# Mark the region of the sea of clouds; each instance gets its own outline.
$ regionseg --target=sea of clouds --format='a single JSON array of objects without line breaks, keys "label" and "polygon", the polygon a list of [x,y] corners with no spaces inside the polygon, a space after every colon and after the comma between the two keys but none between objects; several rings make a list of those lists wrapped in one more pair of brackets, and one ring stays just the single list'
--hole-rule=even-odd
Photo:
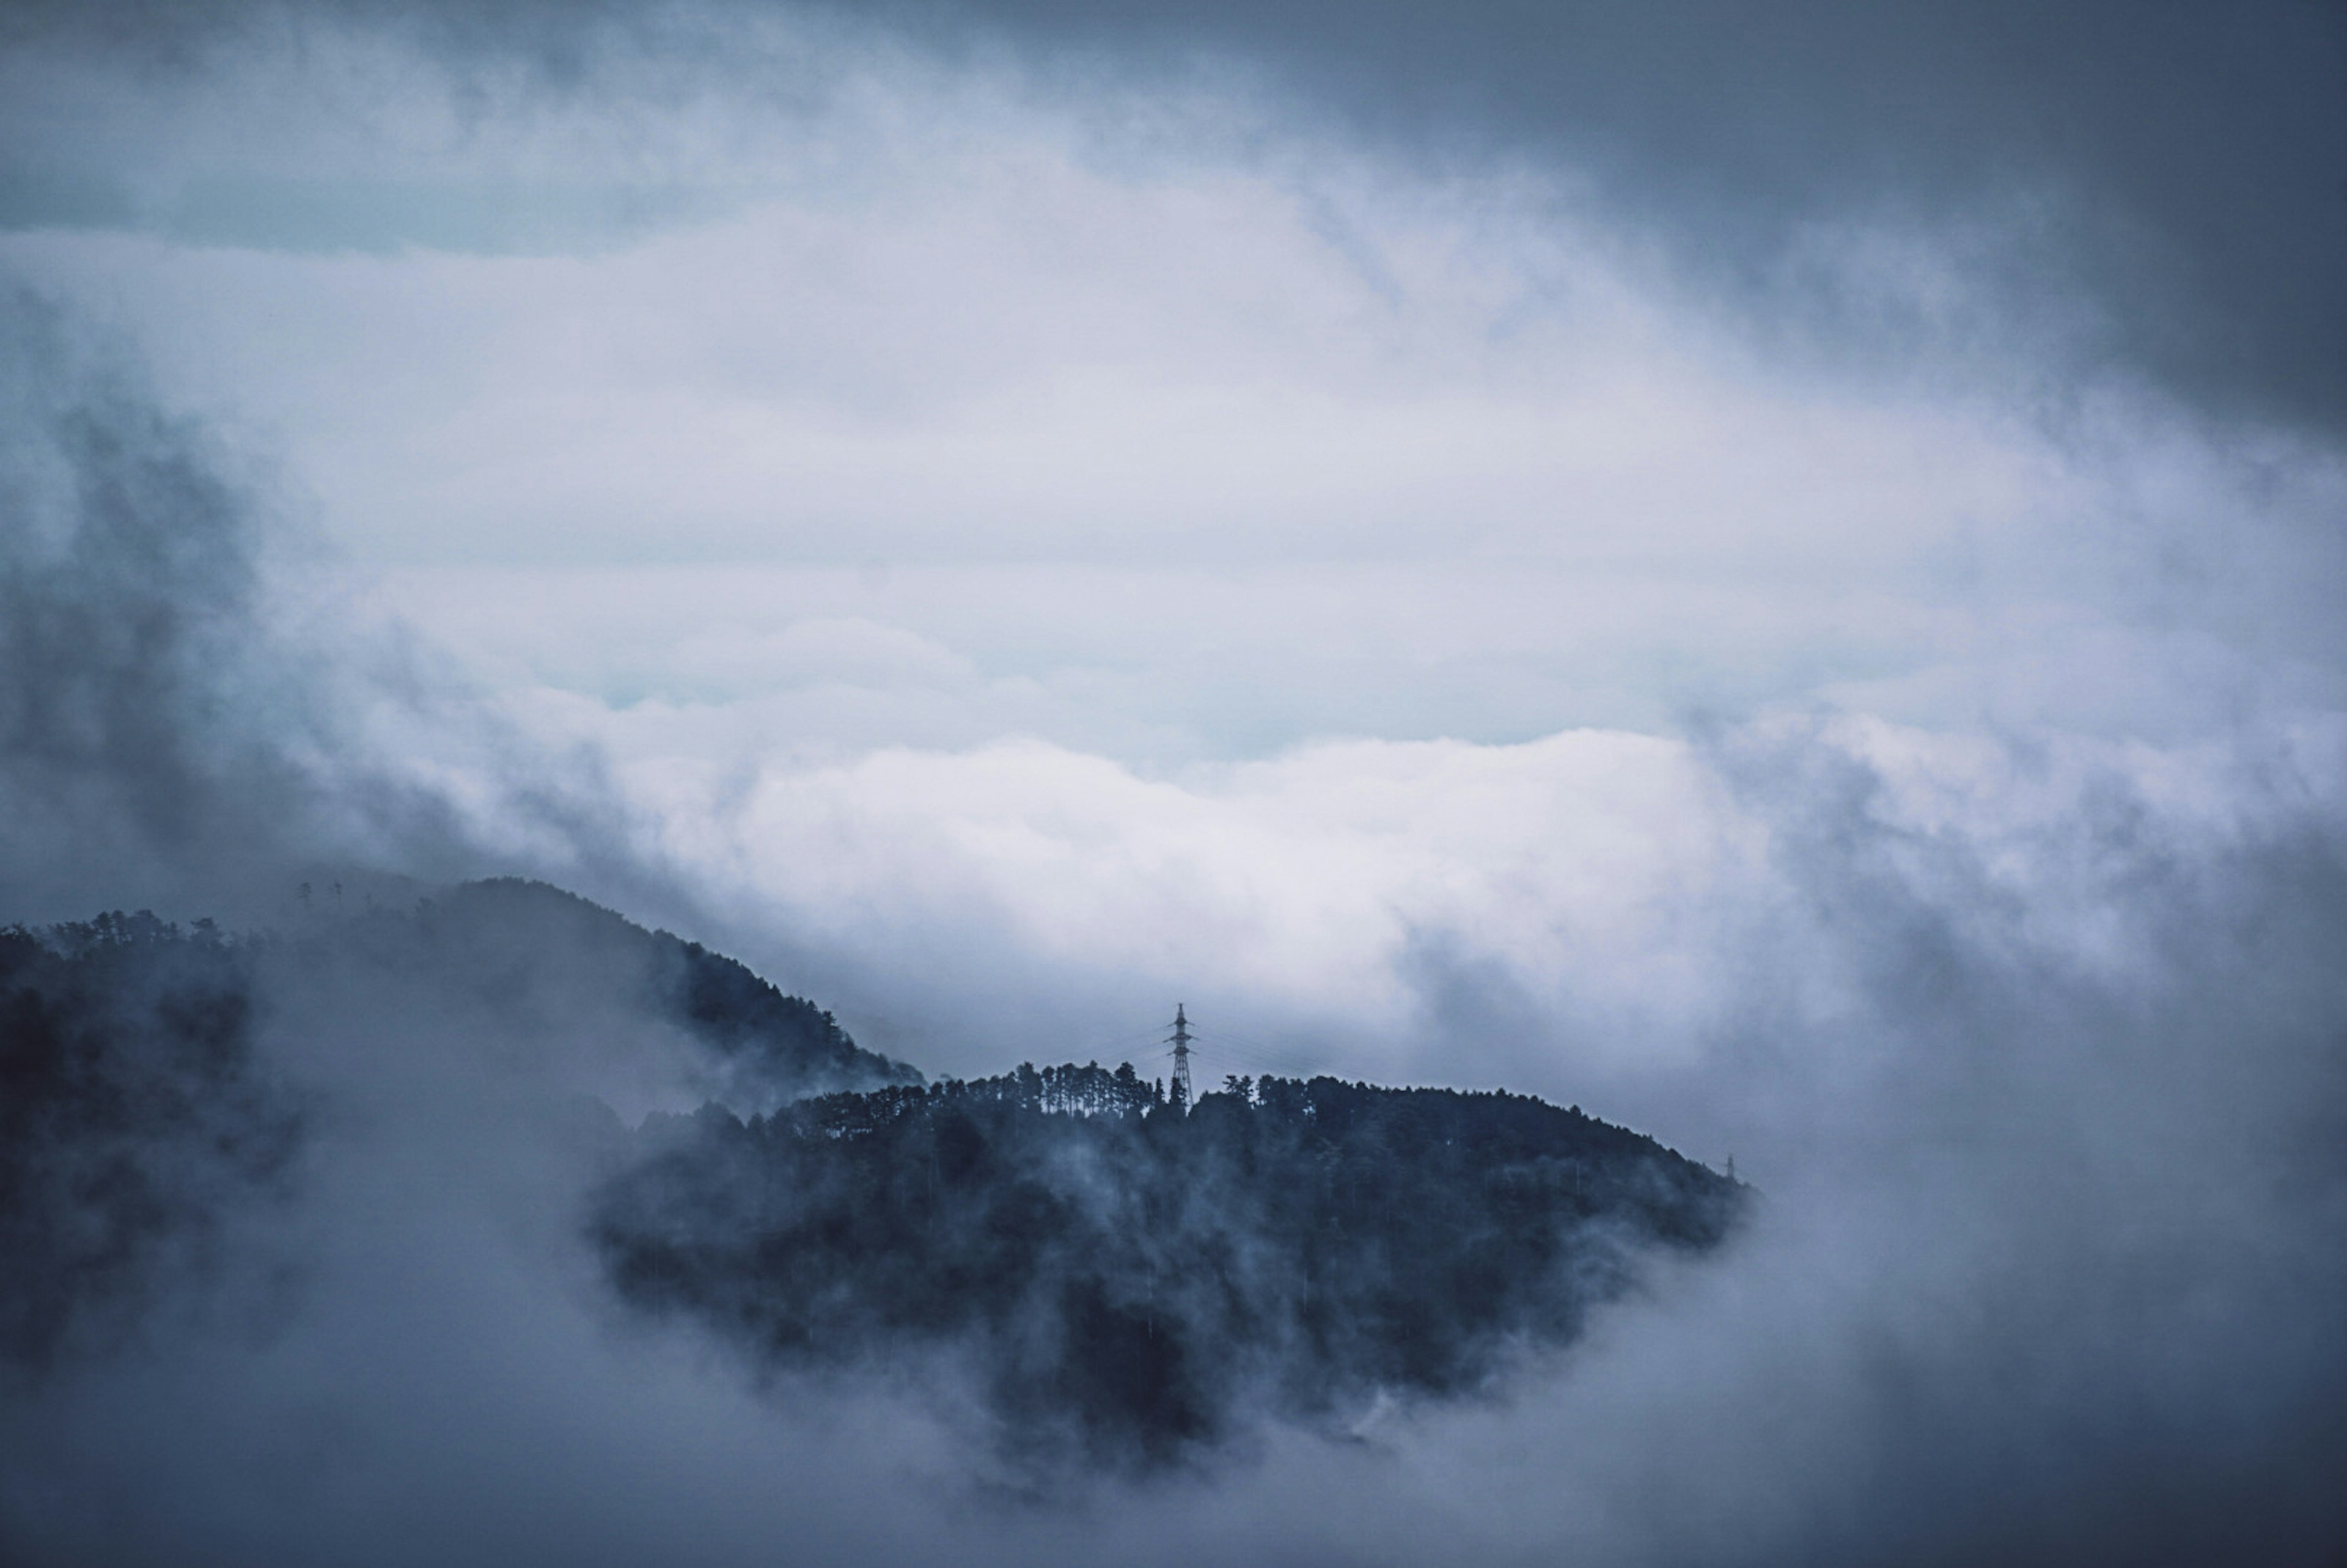
[{"label": "sea of clouds", "polygon": [[350,1016],[289,994],[263,1023],[264,1050],[330,1109],[290,1206],[243,1218],[220,1273],[177,1282],[140,1335],[0,1399],[0,1542],[36,1562],[1077,1561],[1759,1563],[2330,1561],[2347,1532],[2332,1483],[2347,1440],[2347,699],[2335,607],[2347,487],[2337,430],[2284,360],[2263,401],[2172,343],[2147,347],[2073,220],[2116,189],[2090,157],[1858,200],[1840,172],[1757,228],[1529,132],[1448,143],[1346,108],[1368,64],[1315,87],[1238,38],[1122,39],[718,8],[466,27],[425,7],[243,12],[211,32],[30,22],[9,37],[0,452],[0,919],[57,920],[118,907],[285,926],[303,880],[398,900],[473,874],[538,875],[743,958],[885,1051],[939,1073],[1148,1054],[1176,999],[1202,1026],[1201,1068],[1516,1088],[1631,1124],[1758,1184],[1757,1216],[1724,1255],[1675,1266],[1489,1403],[1382,1411],[1348,1443],[1273,1428],[1203,1471],[1143,1485],[995,1473],[950,1361],[815,1383],[755,1377],[715,1346],[619,1311],[572,1226],[582,1158],[543,1107],[609,1068],[550,1038],[505,1050],[445,1017]]}]

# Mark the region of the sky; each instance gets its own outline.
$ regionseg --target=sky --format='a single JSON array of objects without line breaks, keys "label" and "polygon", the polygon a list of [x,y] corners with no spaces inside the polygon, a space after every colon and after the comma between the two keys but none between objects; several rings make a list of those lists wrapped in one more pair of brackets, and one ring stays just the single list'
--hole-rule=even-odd
[{"label": "sky", "polygon": [[[1397,1561],[1459,1529],[1485,1560],[1863,1561],[1999,1552],[2183,1561],[2256,1517],[2272,1560],[2328,1561],[2347,1527],[2276,1454],[2335,1460],[2347,1357],[2337,1326],[2347,902],[2347,14],[2335,5],[1184,4],[243,4],[186,12],[116,3],[0,9],[0,527],[5,527],[7,920],[131,907],[266,922],[311,875],[405,889],[489,872],[541,876],[741,956],[885,1052],[941,1073],[1143,1053],[1184,999],[1209,1074],[1274,1070],[1529,1091],[1635,1125],[1775,1194],[1763,1236],[1714,1274],[1674,1283],[1512,1409],[1414,1419],[1372,1459],[1295,1441],[1196,1497],[1122,1499],[1102,1517],[985,1514],[991,1549],[1030,1560],[1179,1542],[1259,1561]],[[823,1443],[671,1345],[630,1358],[569,1318],[509,1417],[518,1440],[661,1410],[802,1457]],[[846,1562],[919,1549],[934,1520],[873,1526],[669,1457],[611,1539],[706,1509],[733,1550],[802,1527]],[[957,1474],[950,1440],[854,1405],[852,1462]],[[483,1237],[480,1346],[504,1347],[539,1279]],[[200,1513],[201,1470],[151,1452],[158,1539]],[[569,1499],[634,1459],[597,1437],[531,1483]],[[116,1374],[71,1412],[105,1435],[154,1388]],[[600,1369],[586,1409],[552,1396],[567,1356]],[[282,1365],[227,1420],[269,1425]],[[384,1373],[381,1430],[423,1419]],[[196,1357],[173,1399],[236,1378]],[[322,1307],[318,1357],[360,1320]],[[318,1501],[307,1549],[346,1539]],[[1583,1431],[1650,1410],[1618,1445]],[[1358,1503],[1287,1512],[1297,1489]]]}]

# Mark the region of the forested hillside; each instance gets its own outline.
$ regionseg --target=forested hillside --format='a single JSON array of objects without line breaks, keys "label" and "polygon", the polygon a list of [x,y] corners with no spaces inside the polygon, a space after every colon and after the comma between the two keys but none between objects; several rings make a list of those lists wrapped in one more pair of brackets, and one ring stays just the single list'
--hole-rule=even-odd
[{"label": "forested hillside", "polygon": [[[340,1050],[387,1056],[394,1075],[424,1047],[482,1057],[660,1058],[666,1076],[751,1110],[817,1091],[918,1080],[912,1069],[859,1049],[826,1011],[775,988],[737,962],[545,885],[507,881],[464,885],[406,908],[314,915],[292,931],[228,936],[206,921],[186,929],[141,911],[37,928],[0,928],[0,1363],[38,1368],[76,1337],[112,1337],[133,1321],[165,1270],[200,1268],[227,1213],[270,1202],[300,1180],[299,1156],[316,1114],[340,1110],[317,1075],[329,1035]],[[263,1021],[282,1034],[272,1055]]]},{"label": "forested hillside", "polygon": [[[200,1275],[219,1236],[270,1237],[326,1139],[372,1136],[348,1098],[422,1099],[436,1119],[556,1172],[556,1225],[587,1239],[613,1289],[639,1309],[710,1327],[767,1366],[910,1368],[937,1354],[965,1368],[1004,1449],[1147,1469],[1177,1463],[1245,1428],[1254,1414],[1340,1427],[1388,1398],[1461,1398],[1493,1389],[1514,1357],[1571,1341],[1594,1307],[1630,1287],[1643,1250],[1708,1248],[1729,1231],[1743,1189],[1637,1133],[1521,1095],[1240,1078],[1185,1106],[1130,1067],[1068,1066],[937,1083],[856,1047],[828,1014],[720,956],[540,884],[474,883],[402,910],[371,910],[241,938],[138,915],[0,935],[0,1360],[36,1371],[66,1347],[128,1327],[160,1287]],[[633,1132],[580,1093],[581,1079],[632,1059],[659,1061],[670,1104],[707,1098],[694,1115],[651,1114]],[[457,1135],[411,1129],[436,1169]],[[476,1142],[465,1154],[485,1172],[499,1164]]]},{"label": "forested hillside", "polygon": [[200,1264],[224,1209],[281,1192],[302,1136],[300,1099],[256,1058],[251,1036],[256,948],[225,939],[207,924],[187,932],[146,915],[113,915],[41,930],[0,929],[0,1362],[38,1368],[66,1348],[76,1334],[110,1336],[127,1325],[161,1266]]},{"label": "forested hillside", "polygon": [[804,998],[789,995],[738,961],[664,931],[647,929],[600,906],[544,883],[504,878],[466,883],[397,913],[369,912],[302,938],[319,960],[348,966],[354,987],[389,978],[404,989],[461,1004],[490,1027],[520,1031],[581,1035],[655,1025],[676,1030],[706,1049],[709,1096],[749,1112],[807,1094],[920,1081],[916,1069],[859,1048],[827,1011]]},{"label": "forested hillside", "polygon": [[638,1133],[634,1162],[600,1194],[593,1225],[614,1278],[634,1302],[692,1315],[783,1363],[853,1363],[922,1343],[975,1350],[985,1397],[1014,1446],[1076,1445],[1092,1457],[1155,1466],[1227,1434],[1251,1401],[1306,1421],[1356,1414],[1380,1395],[1458,1396],[1488,1389],[1515,1352],[1569,1341],[1591,1307],[1624,1289],[1640,1247],[1706,1248],[1724,1237],[1743,1189],[1643,1136],[1528,1097],[1272,1078],[1233,1081],[1184,1113],[1131,1070],[1069,1066],[979,1081],[821,1097],[743,1122],[714,1105],[692,1118],[655,1118]]}]

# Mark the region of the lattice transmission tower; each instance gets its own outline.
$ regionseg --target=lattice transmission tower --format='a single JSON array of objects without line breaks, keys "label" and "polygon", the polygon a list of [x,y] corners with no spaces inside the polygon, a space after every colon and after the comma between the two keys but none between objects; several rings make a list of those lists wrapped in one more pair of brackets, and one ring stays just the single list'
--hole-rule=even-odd
[{"label": "lattice transmission tower", "polygon": [[1171,1038],[1174,1065],[1172,1093],[1174,1103],[1186,1111],[1193,1102],[1193,1088],[1190,1064],[1191,1035],[1183,1004],[1178,1003]]}]

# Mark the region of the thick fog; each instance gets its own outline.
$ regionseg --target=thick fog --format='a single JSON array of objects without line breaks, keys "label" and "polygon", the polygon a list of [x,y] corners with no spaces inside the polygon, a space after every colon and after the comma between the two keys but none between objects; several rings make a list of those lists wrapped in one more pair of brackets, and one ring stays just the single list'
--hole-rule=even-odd
[{"label": "thick fog", "polygon": [[[2338,23],[2318,8],[1966,22],[1806,8],[1764,36],[1706,7],[1413,16],[1031,7],[454,13],[394,6],[238,9],[198,28],[131,9],[17,7],[1,32],[0,924],[140,909],[257,931],[251,1092],[300,1122],[299,1149],[251,1180],[222,1175],[200,1115],[120,1153],[209,1214],[195,1238],[99,1282],[46,1354],[0,1368],[0,1555],[33,1563],[828,1562],[2335,1562],[2347,1535],[2347,663],[2340,645]],[[500,989],[495,942],[433,954],[340,935],[495,875],[543,877],[743,960],[928,1074],[1155,1056],[1176,998],[1199,1024],[1201,1078],[1267,1071],[1515,1090],[1579,1105],[1756,1184],[1750,1215],[1719,1252],[1645,1259],[1635,1288],[1482,1398],[1381,1402],[1339,1431],[1260,1416],[1197,1462],[1139,1477],[1006,1458],[963,1355],[782,1372],[615,1294],[582,1229],[620,1125],[742,1086],[579,926],[531,927],[554,979]]]}]

